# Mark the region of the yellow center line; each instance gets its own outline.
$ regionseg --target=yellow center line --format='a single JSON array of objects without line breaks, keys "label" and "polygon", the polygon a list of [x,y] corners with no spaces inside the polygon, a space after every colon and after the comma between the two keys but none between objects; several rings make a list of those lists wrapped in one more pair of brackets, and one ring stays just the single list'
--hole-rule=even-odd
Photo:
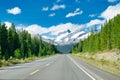
[{"label": "yellow center line", "polygon": [[38,72],[40,70],[38,69],[29,74],[32,75]]}]

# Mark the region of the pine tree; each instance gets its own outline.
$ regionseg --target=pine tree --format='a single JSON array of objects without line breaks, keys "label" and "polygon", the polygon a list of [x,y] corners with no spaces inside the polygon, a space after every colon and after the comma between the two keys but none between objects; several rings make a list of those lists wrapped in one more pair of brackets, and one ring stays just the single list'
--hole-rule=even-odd
[{"label": "pine tree", "polygon": [[[5,24],[2,24],[0,27],[0,39],[1,51],[2,58],[6,57],[4,58],[7,59],[9,58],[7,50],[8,49],[8,45],[7,42],[8,44],[7,37],[8,37],[7,34],[8,36],[7,30],[5,26]],[[6,56],[5,57],[5,55],[6,55]]]},{"label": "pine tree", "polygon": [[[117,16],[107,22],[106,22],[104,26],[102,26],[101,30],[102,31],[98,33],[95,28],[95,32],[94,33],[92,32],[90,36],[86,39],[84,39],[82,47],[82,52],[97,53],[98,51],[102,51],[107,50],[116,49],[120,50],[120,15],[117,15]],[[74,51],[79,52],[81,52],[76,50],[81,49],[77,47],[81,45],[78,43],[77,46],[76,46],[72,49],[72,53]]]},{"label": "pine tree", "polygon": [[8,60],[10,57],[19,58],[19,59],[21,58],[25,59],[24,58],[35,56],[42,56],[54,54],[57,50],[56,50],[54,45],[47,43],[42,41],[40,37],[36,36],[35,37],[31,37],[31,36],[28,32],[24,30],[20,31],[16,31],[15,27],[16,26],[12,23],[11,27],[7,30],[5,24],[3,24],[1,25],[0,23],[0,59],[4,59]]}]

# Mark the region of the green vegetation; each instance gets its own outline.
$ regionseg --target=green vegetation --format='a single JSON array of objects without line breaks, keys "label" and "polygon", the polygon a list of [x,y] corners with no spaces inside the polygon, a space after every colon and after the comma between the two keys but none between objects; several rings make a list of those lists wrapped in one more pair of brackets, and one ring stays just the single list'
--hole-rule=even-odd
[{"label": "green vegetation", "polygon": [[82,60],[99,68],[112,73],[120,76],[120,15],[117,15],[117,16],[113,18],[114,19],[108,21],[105,25],[101,27],[101,32],[96,31],[96,29],[92,29],[94,30],[92,31],[90,36],[86,39],[82,41],[80,41],[77,45],[76,44],[73,48],[71,52],[73,53],[73,56]]},{"label": "green vegetation", "polygon": [[104,58],[98,59],[89,54],[72,54],[72,56],[85,62],[89,64],[97,67],[103,70],[111,73],[116,75],[120,76],[120,65],[119,61],[114,62],[112,61],[105,60]]},{"label": "green vegetation", "polygon": [[19,31],[16,30],[14,24],[12,24],[12,26],[8,29],[7,29],[5,24],[0,24],[0,67],[3,60],[3,62],[8,61],[11,59],[15,60],[19,59],[23,59],[23,60],[27,58],[35,57],[39,57],[49,55],[55,54],[56,53],[56,49],[55,49],[54,45],[47,43],[46,43],[42,41],[40,36],[37,36],[31,37],[31,35],[26,31],[25,30]]},{"label": "green vegetation", "polygon": [[76,46],[74,46],[71,52],[74,53],[82,52],[86,53],[87,52],[93,54],[94,54],[100,51],[101,52],[110,50],[115,49],[120,50],[120,15],[117,15],[116,17],[111,20],[108,21],[105,25],[101,27],[101,32],[97,32],[96,29],[92,29],[94,30],[92,31],[90,36],[86,39],[84,41],[80,41]]},{"label": "green vegetation", "polygon": [[37,56],[25,58],[23,59],[22,57],[21,59],[17,58],[9,58],[8,60],[2,59],[4,60],[0,60],[0,67],[7,66],[11,66],[17,64],[26,63],[30,62],[34,60],[42,59],[48,57],[56,55],[57,54],[52,54],[54,55],[49,55],[37,57]]}]

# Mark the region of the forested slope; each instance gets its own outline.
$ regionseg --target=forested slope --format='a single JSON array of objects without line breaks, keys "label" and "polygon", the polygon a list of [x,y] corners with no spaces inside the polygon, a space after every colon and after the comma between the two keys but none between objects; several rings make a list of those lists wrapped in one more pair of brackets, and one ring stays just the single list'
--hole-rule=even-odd
[{"label": "forested slope", "polygon": [[4,59],[8,60],[10,58],[20,58],[18,59],[24,58],[22,59],[34,56],[43,56],[48,55],[55,54],[56,50],[54,46],[54,45],[43,42],[39,36],[31,37],[31,35],[26,31],[25,30],[19,31],[16,30],[14,24],[12,24],[12,25],[8,30],[5,24],[0,24],[0,58],[1,60]]},{"label": "forested slope", "polygon": [[96,53],[100,51],[105,51],[115,49],[120,50],[120,15],[117,15],[117,16],[107,22],[106,22],[104,26],[101,26],[101,32],[97,32],[95,29],[92,31],[90,36],[86,39],[82,41],[78,41],[80,42],[75,46],[73,48],[71,52],[73,53],[84,52],[92,53]]}]

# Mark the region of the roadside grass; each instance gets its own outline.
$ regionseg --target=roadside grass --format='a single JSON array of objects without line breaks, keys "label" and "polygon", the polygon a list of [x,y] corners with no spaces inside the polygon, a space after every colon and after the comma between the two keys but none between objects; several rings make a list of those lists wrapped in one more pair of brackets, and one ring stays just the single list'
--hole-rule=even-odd
[{"label": "roadside grass", "polygon": [[0,60],[0,67],[9,66],[11,66],[17,64],[25,63],[30,62],[36,60],[45,58],[56,55],[57,54],[52,54],[54,55],[48,55],[40,57],[31,57],[23,59],[19,59],[11,58],[7,60]]},{"label": "roadside grass", "polygon": [[97,67],[98,68],[99,68],[107,72],[109,72],[115,75],[120,76],[120,62],[119,58],[118,61],[114,62],[115,61],[110,61],[103,59],[105,58],[99,59],[99,60],[93,57],[91,56],[93,55],[87,55],[87,56],[86,58],[85,54],[77,53],[79,54],[72,54],[72,56],[85,62],[92,65]]}]

